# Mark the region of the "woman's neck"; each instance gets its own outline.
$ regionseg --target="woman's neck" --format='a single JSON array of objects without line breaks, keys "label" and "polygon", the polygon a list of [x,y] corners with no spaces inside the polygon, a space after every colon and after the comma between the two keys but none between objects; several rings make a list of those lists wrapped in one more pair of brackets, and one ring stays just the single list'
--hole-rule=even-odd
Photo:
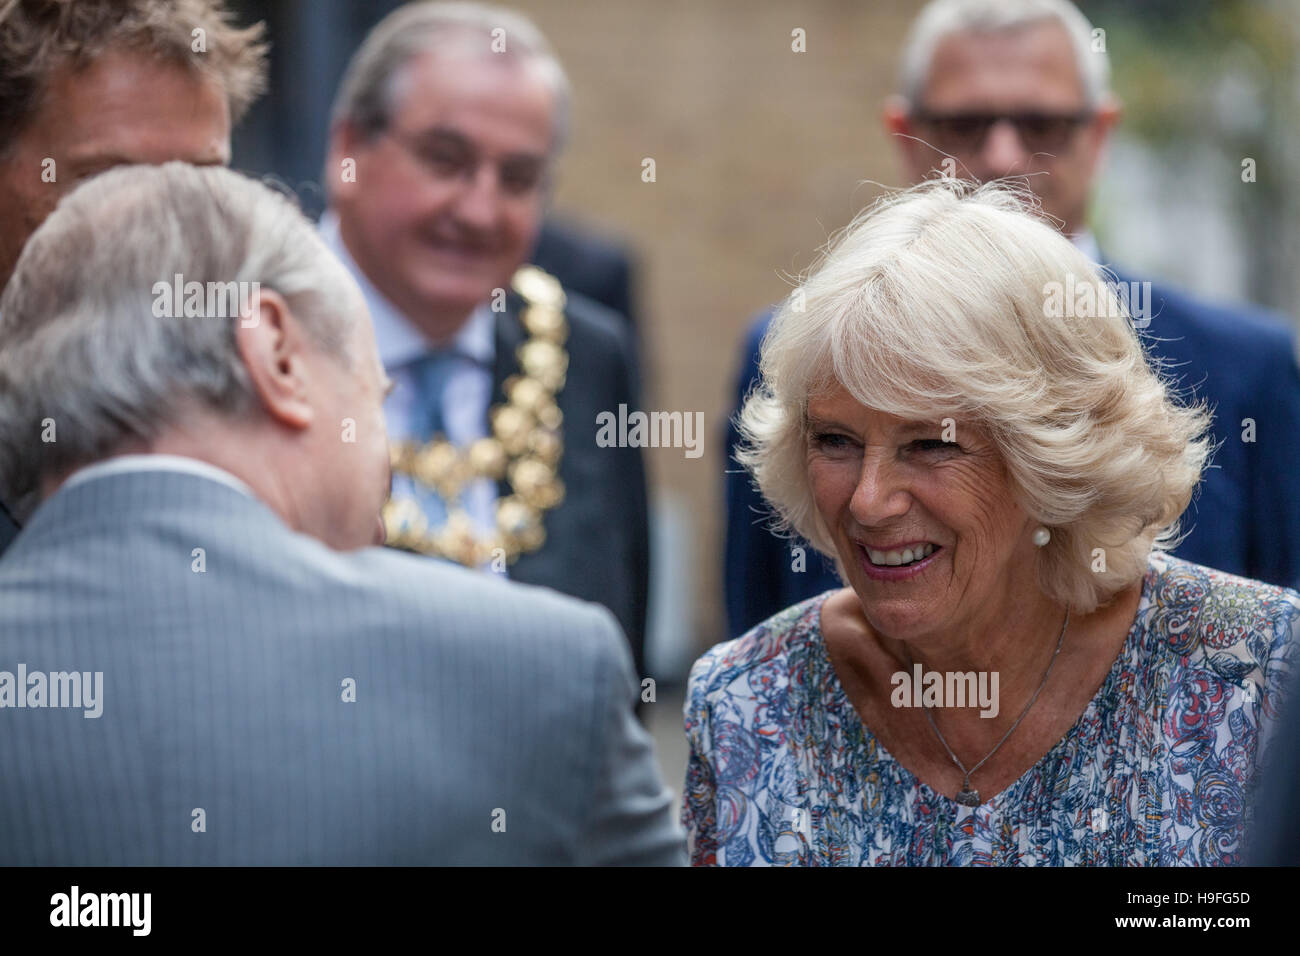
[{"label": "woman's neck", "polygon": [[[928,705],[950,745],[969,755],[984,753],[1014,724],[1041,686],[1042,695],[1032,709],[1040,719],[1063,707],[1070,712],[1085,706],[1119,653],[1137,610],[1141,584],[1135,584],[1092,613],[1072,613],[1063,635],[1066,608],[1038,593],[1013,608],[995,607],[965,625],[902,639],[879,633],[870,622],[855,592],[848,588],[829,598],[823,611],[823,636],[841,682],[857,706],[887,715],[904,706],[911,713],[918,698]],[[947,691],[956,687],[996,690],[994,706],[968,695],[964,703],[947,699]],[[940,700],[924,696],[926,685],[939,693]],[[915,688],[918,665],[923,686]],[[1080,681],[1093,681],[1088,688],[1078,686]]]}]

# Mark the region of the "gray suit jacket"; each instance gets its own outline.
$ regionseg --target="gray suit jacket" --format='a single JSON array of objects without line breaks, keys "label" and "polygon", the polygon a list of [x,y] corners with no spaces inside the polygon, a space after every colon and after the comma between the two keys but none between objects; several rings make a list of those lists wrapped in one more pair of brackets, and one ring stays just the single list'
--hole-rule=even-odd
[{"label": "gray suit jacket", "polygon": [[609,612],[550,592],[380,548],[343,555],[289,529],[264,505],[217,481],[176,471],[109,474],[59,491],[38,510],[0,563],[0,672],[102,672],[101,717],[87,718],[83,708],[0,708],[0,864],[676,864],[684,861],[682,840],[647,735],[632,715],[637,692],[628,651]]}]

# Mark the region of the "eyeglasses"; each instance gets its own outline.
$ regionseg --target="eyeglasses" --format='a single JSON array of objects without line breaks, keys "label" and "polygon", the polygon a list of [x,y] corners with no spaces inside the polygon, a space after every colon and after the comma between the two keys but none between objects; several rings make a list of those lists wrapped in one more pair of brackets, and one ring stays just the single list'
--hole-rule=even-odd
[{"label": "eyeglasses", "polygon": [[1017,113],[984,113],[976,112],[944,113],[919,111],[913,114],[914,119],[932,130],[932,145],[948,153],[971,155],[981,149],[990,130],[997,123],[1005,121],[1012,125],[1026,150],[1033,153],[1058,153],[1068,148],[1076,131],[1094,118],[1091,111],[1068,113],[1025,112]]},{"label": "eyeglasses", "polygon": [[[390,128],[381,133],[405,150],[431,178],[443,181],[459,179],[472,183],[483,160],[472,142],[457,132],[446,130],[432,130],[424,133],[414,134]],[[547,157],[528,154],[507,155],[496,163],[497,182],[507,198],[526,200],[534,198],[545,189],[548,166]]]}]

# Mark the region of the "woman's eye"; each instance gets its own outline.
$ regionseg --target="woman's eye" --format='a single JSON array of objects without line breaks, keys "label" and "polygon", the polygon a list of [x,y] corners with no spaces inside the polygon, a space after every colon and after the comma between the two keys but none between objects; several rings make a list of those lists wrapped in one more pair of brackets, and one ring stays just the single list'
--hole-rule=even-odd
[{"label": "woman's eye", "polygon": [[849,444],[849,440],[846,436],[835,433],[815,433],[813,436],[813,442],[816,447],[828,450],[838,450],[847,448]]},{"label": "woman's eye", "polygon": [[947,450],[955,450],[959,451],[960,447],[953,442],[948,442],[941,439],[925,439],[916,441],[912,444],[918,449],[924,451]]}]

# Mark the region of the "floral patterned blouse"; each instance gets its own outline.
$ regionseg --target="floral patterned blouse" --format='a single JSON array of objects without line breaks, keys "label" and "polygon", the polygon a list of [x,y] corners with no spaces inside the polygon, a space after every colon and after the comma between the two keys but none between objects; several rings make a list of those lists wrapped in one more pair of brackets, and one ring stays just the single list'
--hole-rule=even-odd
[{"label": "floral patterned blouse", "polygon": [[1270,732],[1300,632],[1300,594],[1152,552],[1136,618],[1107,678],[1070,731],[1012,786],[977,807],[962,806],[919,781],[881,746],[850,703],[829,661],[820,629],[820,610],[831,591],[777,614],[738,639],[712,647],[692,668],[684,711],[690,751],[682,812],[694,865],[1215,865],[1239,863],[1248,787],[1256,775],[1261,730]]}]

